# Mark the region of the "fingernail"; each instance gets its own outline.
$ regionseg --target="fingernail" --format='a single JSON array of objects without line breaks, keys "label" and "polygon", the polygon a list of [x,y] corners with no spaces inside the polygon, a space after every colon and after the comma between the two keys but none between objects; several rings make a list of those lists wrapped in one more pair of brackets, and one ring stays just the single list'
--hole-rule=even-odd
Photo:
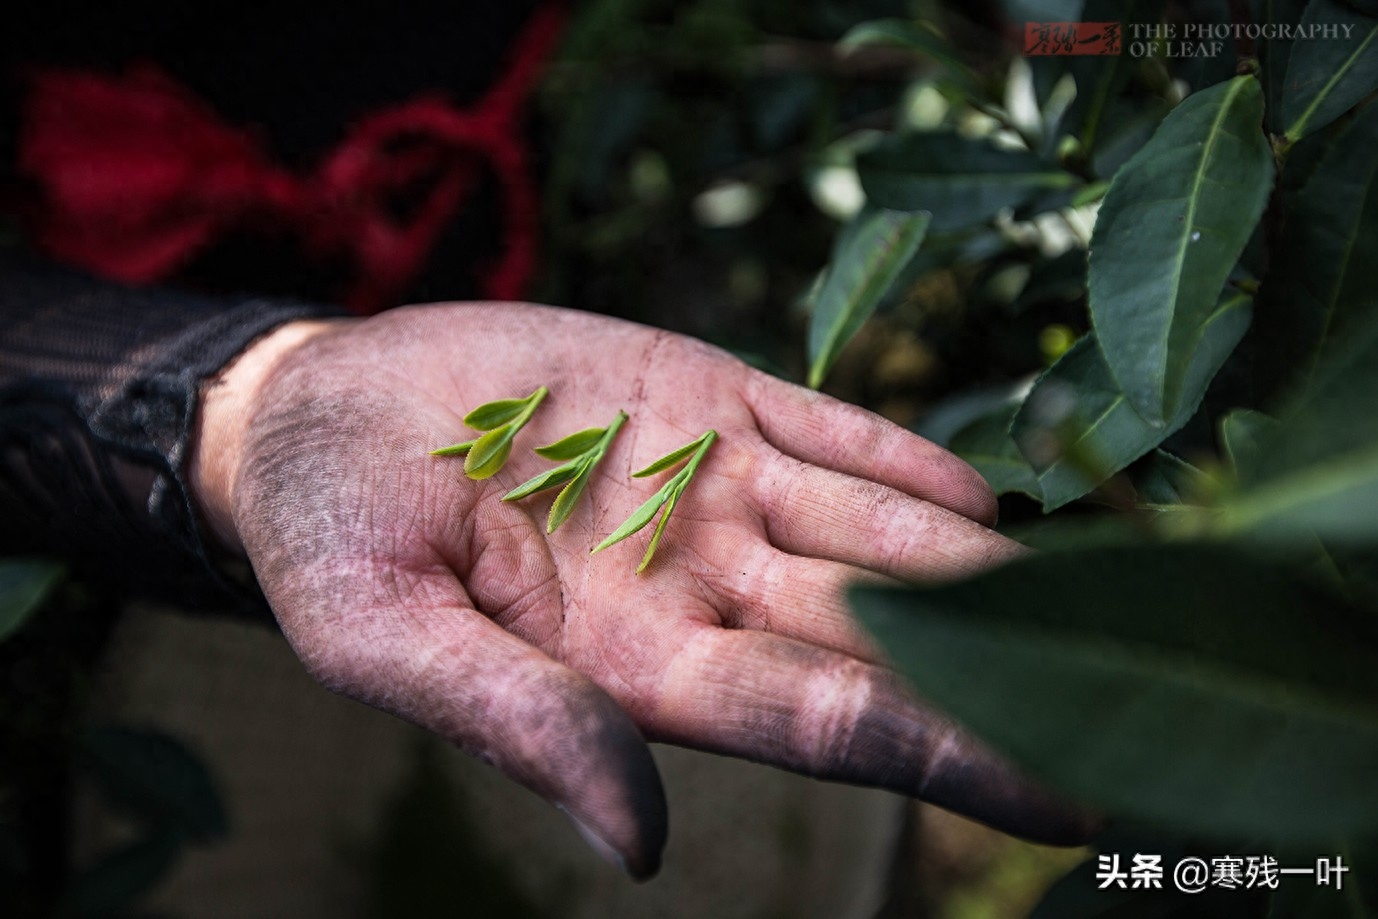
[{"label": "fingernail", "polygon": [[556,804],[557,809],[566,814],[573,823],[586,843],[607,862],[618,868],[624,872],[629,873],[625,858],[601,836],[595,831],[562,805]]}]

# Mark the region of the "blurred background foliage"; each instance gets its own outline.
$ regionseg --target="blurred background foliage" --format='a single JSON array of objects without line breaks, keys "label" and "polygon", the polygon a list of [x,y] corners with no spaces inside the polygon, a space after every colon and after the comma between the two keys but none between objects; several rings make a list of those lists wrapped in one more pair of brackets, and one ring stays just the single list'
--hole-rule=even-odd
[{"label": "blurred background foliage", "polygon": [[[826,262],[840,222],[851,218],[865,200],[853,166],[857,153],[893,129],[952,129],[965,138],[985,138],[1004,129],[989,112],[1001,108],[1012,63],[1021,65],[1022,19],[1007,18],[1001,4],[964,4],[954,13],[938,3],[872,3],[616,2],[590,4],[579,17],[543,91],[550,249],[538,298],[644,320],[700,335],[790,378],[804,380],[808,293]],[[1010,219],[991,227],[931,228],[925,244],[881,305],[879,321],[860,331],[825,388],[911,424],[946,394],[992,385],[1041,369],[1047,349],[1063,348],[1078,316],[1076,265],[1066,259],[1028,286],[1021,275],[1047,254],[1065,252],[1090,231],[1055,214],[1035,227]],[[953,45],[951,66],[902,44],[874,42],[841,53],[834,43],[863,22],[894,19],[934,24]],[[1024,67],[1015,75],[1016,89],[1033,90],[1032,71]],[[1071,102],[1065,81],[1054,106]],[[961,93],[979,87],[974,101]]]},{"label": "blurred background foliage", "polygon": [[[1378,11],[1369,0],[962,0],[594,0],[580,4],[538,99],[548,247],[535,299],[618,315],[701,336],[774,373],[869,407],[966,456],[1001,494],[1002,530],[1048,552],[967,583],[917,591],[857,593],[856,606],[923,693],[1055,786],[1106,809],[1114,824],[1090,851],[1038,850],[928,808],[900,852],[888,916],[1364,916],[1378,910],[1371,853],[1378,833],[1378,391],[1378,102]],[[19,560],[0,572],[0,652],[6,657],[5,730],[30,745],[6,763],[6,783],[27,782],[52,798],[6,802],[1,828],[22,823],[21,807],[61,809],[66,776],[39,773],[55,760],[83,769],[137,828],[128,847],[76,877],[71,913],[114,913],[157,879],[183,845],[214,839],[227,825],[206,770],[172,740],[116,727],[88,733],[74,727],[97,638],[65,635],[95,601],[45,563]],[[1157,24],[1302,23],[1351,25],[1345,41],[1233,40],[1212,56],[1024,56],[1025,21]],[[1096,890],[1097,853],[1133,854],[1270,855],[1293,867],[1341,854],[1353,867],[1342,891],[1287,877],[1276,892],[1216,890],[1194,899],[1148,890]],[[373,852],[380,892],[402,877],[397,850]],[[17,878],[31,853],[0,837],[0,869]],[[127,782],[131,762],[153,763],[169,779],[149,788]],[[62,821],[54,821],[43,864],[62,864]],[[399,827],[419,805],[401,796]],[[47,594],[50,615],[30,616]]]},{"label": "blurred background foliage", "polygon": [[[699,334],[774,372],[872,408],[967,457],[1001,493],[1002,528],[1048,553],[957,586],[857,593],[854,603],[922,693],[1060,789],[1105,808],[1118,827],[1099,852],[1184,852],[1272,855],[1285,864],[1341,854],[1354,866],[1346,889],[1219,890],[1195,900],[1142,890],[1096,897],[1093,858],[1055,887],[1036,915],[1367,915],[1378,903],[1365,854],[1378,827],[1378,613],[1373,586],[1378,514],[1378,435],[1370,411],[1378,392],[1378,156],[1378,12],[1363,2],[1144,2],[680,3],[617,0],[586,6],[545,89],[554,253],[543,296]],[[1332,26],[1331,38],[1279,40],[1276,33],[1228,35],[1212,50],[1130,52],[1134,25],[1249,25]],[[1126,53],[1107,56],[1024,56],[1025,21],[1120,22]],[[937,915],[1022,915],[1049,868],[1006,898],[997,866],[972,890],[941,884],[914,910]]]}]

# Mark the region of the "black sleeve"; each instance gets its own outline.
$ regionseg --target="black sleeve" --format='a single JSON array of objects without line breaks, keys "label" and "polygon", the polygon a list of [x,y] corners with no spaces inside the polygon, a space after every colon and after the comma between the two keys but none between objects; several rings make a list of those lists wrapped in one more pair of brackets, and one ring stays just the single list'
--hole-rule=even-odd
[{"label": "black sleeve", "polygon": [[132,289],[98,281],[20,257],[0,253],[0,553],[55,554],[70,560],[80,574],[118,583],[140,593],[216,606],[254,604],[256,592],[232,585],[211,558],[186,481],[186,462],[201,384],[257,338],[288,320],[333,314],[317,306],[249,298],[214,300],[181,292]]}]

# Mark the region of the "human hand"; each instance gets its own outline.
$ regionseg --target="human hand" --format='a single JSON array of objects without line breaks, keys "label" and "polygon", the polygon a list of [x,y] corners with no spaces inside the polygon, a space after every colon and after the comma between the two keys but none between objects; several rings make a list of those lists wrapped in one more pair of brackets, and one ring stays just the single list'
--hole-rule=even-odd
[{"label": "human hand", "polygon": [[[1052,842],[1083,842],[1088,819],[1028,782],[941,715],[916,701],[845,609],[844,586],[862,578],[932,579],[959,576],[1018,554],[1020,547],[989,530],[996,504],[981,477],[954,456],[869,413],[772,378],[695,339],[567,310],[503,303],[411,307],[363,321],[289,324],[252,347],[207,391],[190,475],[205,516],[223,541],[245,552],[289,642],[310,672],[327,687],[425,727],[483,759],[568,812],[592,840],[639,878],[656,872],[666,833],[665,799],[646,739],[748,758],[826,779],[876,786],[923,798],[1020,835]],[[529,448],[611,421],[620,408],[632,416],[563,528],[545,534],[551,491],[511,504],[498,500],[507,490],[550,465]],[[628,474],[710,428],[721,434],[680,503],[650,568],[635,575],[649,530],[593,556],[589,551],[660,485]],[[519,436],[509,464],[491,480],[469,481],[459,460],[431,457],[426,451],[472,436],[460,419],[481,402],[527,394],[542,384],[552,393]]]}]

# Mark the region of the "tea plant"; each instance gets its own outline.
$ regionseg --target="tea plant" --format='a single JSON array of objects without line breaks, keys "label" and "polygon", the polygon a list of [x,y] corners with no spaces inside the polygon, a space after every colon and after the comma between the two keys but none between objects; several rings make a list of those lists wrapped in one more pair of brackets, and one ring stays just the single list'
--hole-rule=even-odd
[{"label": "tea plant", "polygon": [[[1010,90],[1002,100],[928,24],[893,21],[855,29],[847,47],[883,42],[931,60],[948,104],[993,120],[987,137],[963,136],[944,123],[895,132],[863,143],[853,162],[867,205],[842,231],[812,304],[809,381],[817,386],[867,317],[929,273],[965,263],[1024,280],[1005,300],[1008,316],[1084,300],[1083,336],[1047,351],[1052,363],[1034,379],[956,397],[940,408],[947,430],[936,436],[982,471],[1001,495],[1032,497],[1051,518],[1011,531],[1048,550],[961,583],[935,587],[855,589],[852,604],[920,693],[1056,788],[1154,834],[1160,848],[1189,835],[1208,853],[1251,852],[1306,864],[1341,853],[1353,869],[1345,890],[1298,891],[1309,879],[1212,904],[1209,915],[1364,915],[1378,899],[1378,475],[1378,240],[1378,22],[1352,4],[1315,0],[1308,4],[1254,4],[1264,21],[1337,26],[1330,40],[1230,42],[1227,61],[1185,63],[1153,57],[1009,59]],[[1092,880],[1090,864],[1050,894],[1038,916],[1173,915],[1179,907],[1154,890],[1073,894]],[[1160,24],[1161,4],[1129,5],[1127,13],[1088,1],[1080,19]],[[1049,222],[1062,222],[1071,247],[1046,247]]]}]

